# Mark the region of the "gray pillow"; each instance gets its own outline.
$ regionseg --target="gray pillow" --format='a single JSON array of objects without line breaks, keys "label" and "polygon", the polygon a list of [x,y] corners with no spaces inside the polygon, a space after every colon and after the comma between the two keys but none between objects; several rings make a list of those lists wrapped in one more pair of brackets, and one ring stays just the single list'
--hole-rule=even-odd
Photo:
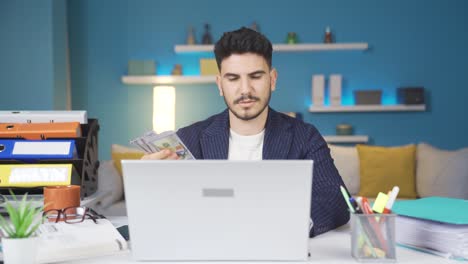
[{"label": "gray pillow", "polygon": [[417,192],[420,197],[437,196],[468,199],[468,148],[465,148],[454,151],[450,151],[442,150],[425,143],[420,143],[417,147],[417,152],[416,159],[417,163],[416,180],[416,184]]},{"label": "gray pillow", "polygon": [[351,195],[355,195],[358,194],[360,187],[359,166],[359,162],[358,153],[356,147],[336,146],[337,145],[329,145],[331,155],[334,160],[334,163],[344,182],[347,188]]},{"label": "gray pillow", "polygon": [[107,194],[100,200],[99,207],[101,208],[93,208],[99,210],[110,206],[117,201],[121,200],[123,195],[123,180],[115,166],[114,161],[110,160],[111,161],[101,161],[98,171],[99,178],[98,185],[98,192],[102,194]]}]

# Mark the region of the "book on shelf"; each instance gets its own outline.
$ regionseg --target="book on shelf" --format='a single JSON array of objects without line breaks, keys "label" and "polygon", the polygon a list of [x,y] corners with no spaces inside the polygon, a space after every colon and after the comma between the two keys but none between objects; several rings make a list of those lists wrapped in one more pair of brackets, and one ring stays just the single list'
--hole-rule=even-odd
[{"label": "book on shelf", "polygon": [[108,219],[98,219],[96,224],[88,218],[85,222],[74,224],[68,224],[63,222],[50,224],[45,224],[40,227],[39,232],[40,240],[37,255],[37,263],[46,263],[66,261],[108,255],[115,254],[128,250],[128,245],[126,241]]}]

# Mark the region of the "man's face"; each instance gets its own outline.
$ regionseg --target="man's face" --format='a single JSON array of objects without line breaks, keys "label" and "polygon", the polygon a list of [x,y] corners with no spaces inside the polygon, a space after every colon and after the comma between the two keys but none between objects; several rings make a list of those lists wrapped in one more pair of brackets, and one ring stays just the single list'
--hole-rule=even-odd
[{"label": "man's face", "polygon": [[221,63],[221,72],[217,79],[218,88],[221,96],[223,96],[227,106],[236,117],[245,121],[254,119],[260,115],[266,108],[269,104],[271,93],[275,89],[277,74],[275,69],[270,69],[266,61],[262,56],[252,53],[246,53],[242,54],[234,54],[224,59]]}]

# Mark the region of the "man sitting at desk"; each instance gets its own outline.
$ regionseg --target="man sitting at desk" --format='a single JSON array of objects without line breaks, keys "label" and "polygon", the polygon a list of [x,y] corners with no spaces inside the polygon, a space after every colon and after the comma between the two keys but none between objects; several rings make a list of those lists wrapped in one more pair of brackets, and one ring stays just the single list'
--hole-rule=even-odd
[{"label": "man sitting at desk", "polygon": [[[216,81],[220,94],[224,99],[228,109],[203,121],[198,122],[178,130],[177,134],[191,152],[196,159],[260,160],[279,159],[314,160],[313,176],[311,217],[314,223],[310,233],[311,237],[328,231],[344,224],[350,219],[345,201],[341,195],[339,186],[344,184],[333,162],[326,142],[314,126],[275,111],[269,107],[271,93],[275,90],[277,78],[277,71],[272,66],[272,44],[265,36],[253,30],[244,27],[238,30],[225,33],[215,45],[215,55],[220,73]],[[167,149],[156,153],[145,155],[142,159],[178,159],[177,154]]]}]

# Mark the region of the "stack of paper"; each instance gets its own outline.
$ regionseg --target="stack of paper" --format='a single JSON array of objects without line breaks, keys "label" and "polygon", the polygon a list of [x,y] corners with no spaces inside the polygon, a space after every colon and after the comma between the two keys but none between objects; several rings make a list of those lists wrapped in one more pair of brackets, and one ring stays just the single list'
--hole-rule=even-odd
[{"label": "stack of paper", "polygon": [[396,239],[397,243],[418,249],[427,250],[433,253],[447,257],[459,259],[468,259],[468,200],[457,199],[438,197],[429,197],[416,200],[402,201],[396,201],[392,211],[398,215],[396,225]]},{"label": "stack of paper", "polygon": [[399,243],[419,248],[425,248],[434,250],[444,254],[448,257],[457,258],[463,258],[468,259],[468,225],[457,225],[442,223],[420,219],[398,216],[396,222],[396,241]]},{"label": "stack of paper", "polygon": [[96,223],[88,219],[81,223],[73,224],[69,224],[62,222],[55,224],[45,224],[40,227],[40,244],[38,250],[37,263],[47,263],[72,260],[77,259],[92,257],[103,255],[115,254],[121,251],[125,251],[129,248],[126,241],[108,219],[98,219]]}]

